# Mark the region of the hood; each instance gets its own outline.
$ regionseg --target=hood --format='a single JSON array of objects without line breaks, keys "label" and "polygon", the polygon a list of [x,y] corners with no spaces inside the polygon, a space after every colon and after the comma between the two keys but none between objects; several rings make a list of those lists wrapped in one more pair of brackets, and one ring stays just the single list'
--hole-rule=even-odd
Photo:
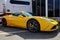
[{"label": "hood", "polygon": [[51,22],[57,22],[57,21],[51,18],[44,17],[38,16],[30,16],[30,18],[37,18],[45,20]]},{"label": "hood", "polygon": [[44,19],[48,19],[46,20],[50,19],[50,18],[38,16],[29,16],[29,18],[37,18],[41,19],[39,18]]},{"label": "hood", "polygon": [[29,18],[40,18],[42,16],[29,16]]}]

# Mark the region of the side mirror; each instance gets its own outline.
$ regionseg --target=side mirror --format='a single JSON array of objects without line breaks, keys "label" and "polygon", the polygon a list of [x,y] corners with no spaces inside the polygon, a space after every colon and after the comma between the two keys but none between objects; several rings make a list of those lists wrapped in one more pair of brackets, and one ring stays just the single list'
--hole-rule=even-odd
[{"label": "side mirror", "polygon": [[17,17],[21,18],[24,17],[20,15]]}]

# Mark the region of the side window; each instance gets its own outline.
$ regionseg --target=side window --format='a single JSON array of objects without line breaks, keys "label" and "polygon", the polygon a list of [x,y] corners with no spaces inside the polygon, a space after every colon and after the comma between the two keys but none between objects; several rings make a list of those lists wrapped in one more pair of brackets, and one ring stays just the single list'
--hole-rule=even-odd
[{"label": "side window", "polygon": [[30,2],[26,1],[16,0],[10,0],[10,3],[13,4],[19,4],[30,5]]}]

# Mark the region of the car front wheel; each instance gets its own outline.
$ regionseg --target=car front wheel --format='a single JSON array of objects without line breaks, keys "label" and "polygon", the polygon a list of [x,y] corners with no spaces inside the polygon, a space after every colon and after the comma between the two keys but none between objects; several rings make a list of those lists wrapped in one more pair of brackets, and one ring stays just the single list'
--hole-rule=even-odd
[{"label": "car front wheel", "polygon": [[40,27],[39,23],[35,20],[29,20],[27,24],[27,27],[30,32],[38,32],[40,28]]}]

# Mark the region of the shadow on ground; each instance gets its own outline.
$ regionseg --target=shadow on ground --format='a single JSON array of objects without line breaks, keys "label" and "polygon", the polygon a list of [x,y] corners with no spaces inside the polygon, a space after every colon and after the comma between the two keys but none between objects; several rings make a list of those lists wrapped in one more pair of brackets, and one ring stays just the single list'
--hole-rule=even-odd
[{"label": "shadow on ground", "polygon": [[[30,31],[24,32],[14,33],[11,35],[6,35],[6,37],[10,36],[17,35],[25,39],[48,39],[56,37],[60,31],[60,26],[58,31],[55,31],[50,33],[42,32],[34,33],[28,32]],[[1,31],[3,31],[8,33],[10,32],[8,31],[13,32],[13,29],[15,31],[19,31],[20,29],[20,31],[24,29],[15,28],[7,27],[2,27],[1,25],[0,30]]]}]

